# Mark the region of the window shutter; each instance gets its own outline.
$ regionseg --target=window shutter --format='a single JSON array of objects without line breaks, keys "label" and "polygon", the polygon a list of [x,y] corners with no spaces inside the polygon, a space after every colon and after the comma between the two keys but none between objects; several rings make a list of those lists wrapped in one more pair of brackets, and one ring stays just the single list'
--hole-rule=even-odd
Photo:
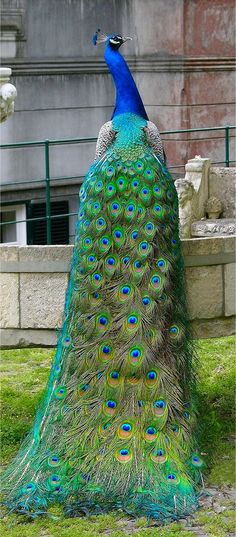
[{"label": "window shutter", "polygon": [[[51,220],[52,240],[52,244],[69,244],[69,216],[62,216],[62,217],[53,219]],[[30,227],[28,235],[29,239],[28,244],[47,244],[46,220],[38,220],[40,221],[30,222],[29,221]],[[31,203],[29,210],[29,217],[33,218],[46,217],[46,203]],[[68,205],[68,201],[58,201],[56,202],[51,202],[51,215],[67,214],[69,211]]]}]

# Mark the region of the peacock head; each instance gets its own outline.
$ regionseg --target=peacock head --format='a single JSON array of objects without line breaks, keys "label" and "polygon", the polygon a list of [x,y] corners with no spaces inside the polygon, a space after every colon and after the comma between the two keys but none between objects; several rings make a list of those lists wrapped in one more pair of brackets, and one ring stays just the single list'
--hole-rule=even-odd
[{"label": "peacock head", "polygon": [[98,29],[94,35],[92,39],[94,45],[97,45],[101,43],[104,43],[108,45],[114,50],[118,50],[123,43],[129,40],[132,40],[132,38],[127,36],[128,37],[123,37],[118,34],[113,34],[108,36],[99,29]]}]

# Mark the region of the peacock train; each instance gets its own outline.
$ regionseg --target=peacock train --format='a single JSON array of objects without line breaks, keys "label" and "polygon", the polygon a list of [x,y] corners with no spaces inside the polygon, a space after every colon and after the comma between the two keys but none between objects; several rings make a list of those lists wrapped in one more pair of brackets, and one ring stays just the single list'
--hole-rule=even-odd
[{"label": "peacock train", "polygon": [[98,136],[95,160],[89,169],[79,193],[80,203],[68,286],[66,294],[62,327],[58,335],[56,350],[45,393],[34,422],[16,457],[5,472],[2,480],[5,503],[9,510],[35,517],[46,513],[49,505],[62,504],[66,515],[75,516],[105,512],[118,509],[135,516],[145,516],[163,521],[187,516],[198,507],[198,490],[203,462],[196,445],[196,394],[195,353],[187,313],[183,261],[178,230],[178,201],[174,182],[168,169],[159,132],[156,126],[149,120],[136,85],[126,62],[119,51],[121,45],[129,39],[116,34],[107,36],[98,30],[93,39],[94,44],[105,43],[104,57],[113,78],[116,90],[116,100],[112,119],[103,125]]}]

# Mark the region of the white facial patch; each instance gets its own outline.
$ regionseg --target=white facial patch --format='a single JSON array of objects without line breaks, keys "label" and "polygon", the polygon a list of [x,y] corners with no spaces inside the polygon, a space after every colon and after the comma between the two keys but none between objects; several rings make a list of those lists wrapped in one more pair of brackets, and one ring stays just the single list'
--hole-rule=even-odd
[{"label": "white facial patch", "polygon": [[110,43],[117,45],[120,44],[120,40],[116,40],[112,38],[110,39]]}]

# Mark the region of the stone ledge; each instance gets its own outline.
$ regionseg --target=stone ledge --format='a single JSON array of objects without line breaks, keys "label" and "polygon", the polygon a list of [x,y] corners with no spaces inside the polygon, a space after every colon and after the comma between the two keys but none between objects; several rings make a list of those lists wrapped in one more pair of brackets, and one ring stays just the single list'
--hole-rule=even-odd
[{"label": "stone ledge", "polygon": [[[63,260],[33,261],[2,261],[0,268],[0,273],[50,273],[55,272],[62,273],[69,272],[70,268],[70,258]],[[235,261],[235,256],[233,252],[229,253],[223,253],[216,255],[193,255],[184,257],[185,267],[193,267],[211,265],[219,265],[230,264]]]},{"label": "stone ledge", "polygon": [[[0,258],[1,266],[3,262],[4,263],[8,265],[8,264],[15,263],[19,261],[19,246],[4,246],[2,243],[0,246]],[[1,270],[3,272],[7,272],[9,271],[5,271]]]},{"label": "stone ledge", "polygon": [[30,245],[26,246],[19,246],[19,261],[23,262],[33,258],[36,261],[55,261],[68,260],[72,254],[72,250],[73,246],[71,245],[35,245],[31,246]]},{"label": "stone ledge", "polygon": [[[49,261],[38,261],[40,262],[32,261],[6,262],[1,262],[0,272],[5,273],[56,273],[65,273],[69,272],[70,261],[51,260],[53,261],[47,260]],[[228,263],[231,261],[227,261]]]},{"label": "stone ledge", "polygon": [[57,342],[57,334],[56,330],[38,329],[12,329],[0,329],[0,345],[2,349],[18,348],[35,347],[54,347]]},{"label": "stone ledge", "polygon": [[[176,72],[213,71],[217,70],[228,71],[235,71],[235,57],[195,57],[157,56],[159,55],[142,57],[130,56],[125,56],[131,70],[135,72]],[[35,76],[48,75],[83,74],[101,74],[108,73],[108,69],[103,59],[91,57],[92,58],[69,58],[63,59],[53,58],[49,58],[26,60],[23,58],[11,58],[11,65],[14,76],[37,75]],[[9,60],[2,59],[2,66],[9,64]]]},{"label": "stone ledge", "polygon": [[8,246],[0,245],[0,252],[1,261],[0,266],[0,272],[15,273],[15,272],[24,273],[47,273],[56,272],[60,273],[69,272],[73,249],[73,245],[45,245],[23,246]]},{"label": "stone ledge", "polygon": [[[13,246],[7,246],[1,245],[0,248],[1,261],[0,266],[0,272],[15,273],[30,273],[34,272],[43,273],[47,273],[56,272],[61,273],[69,271],[72,258],[73,245],[57,245]],[[228,237],[206,237],[190,239],[184,239],[181,241],[185,264],[186,267],[202,266],[207,265],[221,265],[233,263],[235,259],[235,235]]]},{"label": "stone ledge", "polygon": [[225,318],[205,319],[200,319],[192,321],[191,325],[193,329],[193,337],[197,339],[203,339],[223,337],[233,335],[235,334],[236,324],[236,317],[234,316]]},{"label": "stone ledge", "polygon": [[[51,330],[43,329],[10,329],[0,329],[0,345],[2,349],[35,347],[55,347],[57,343],[57,331],[52,329]],[[223,337],[233,335],[235,331],[236,316],[225,318],[195,320],[191,323],[193,330],[193,336],[197,339],[201,338],[203,339],[217,337]]]},{"label": "stone ledge", "polygon": [[213,255],[221,253],[235,252],[235,242],[236,236],[222,237],[206,237],[187,239],[182,239],[181,244],[184,257],[194,255]]},{"label": "stone ledge", "polygon": [[186,267],[210,266],[215,265],[221,265],[233,263],[235,259],[235,256],[233,252],[228,252],[230,253],[221,253],[214,255],[198,255],[184,256],[184,262]]}]

